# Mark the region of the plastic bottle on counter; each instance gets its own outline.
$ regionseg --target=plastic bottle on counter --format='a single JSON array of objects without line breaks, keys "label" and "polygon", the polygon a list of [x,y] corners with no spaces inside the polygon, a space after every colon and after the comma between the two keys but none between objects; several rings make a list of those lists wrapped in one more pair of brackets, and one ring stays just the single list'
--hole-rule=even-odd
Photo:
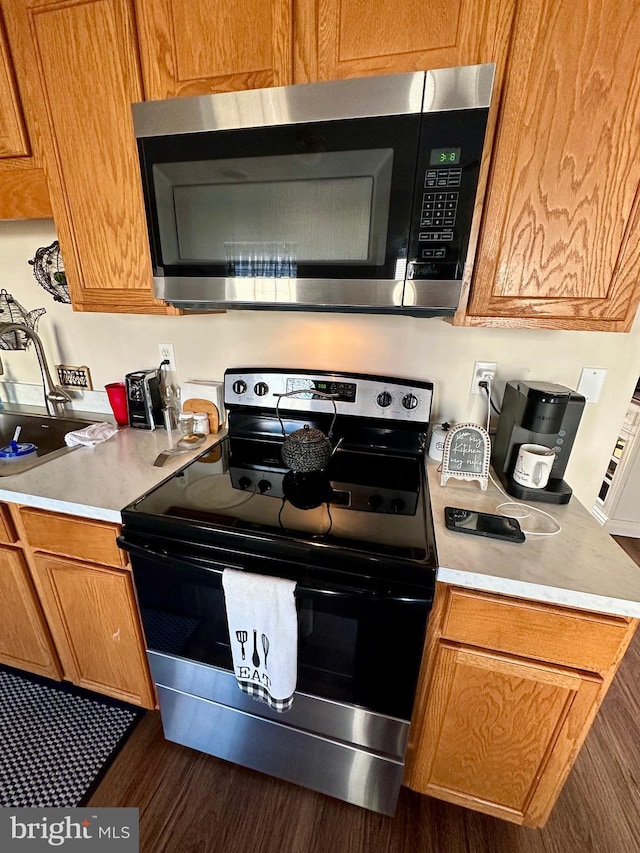
[{"label": "plastic bottle on counter", "polygon": [[431,459],[442,462],[443,458],[444,445],[447,433],[452,426],[447,422],[434,425],[431,436],[428,454]]}]

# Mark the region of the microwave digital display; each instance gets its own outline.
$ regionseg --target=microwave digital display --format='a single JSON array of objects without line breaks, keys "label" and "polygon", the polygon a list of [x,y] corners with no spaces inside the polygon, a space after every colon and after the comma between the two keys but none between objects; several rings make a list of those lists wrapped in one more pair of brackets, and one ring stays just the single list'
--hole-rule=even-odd
[{"label": "microwave digital display", "polygon": [[439,148],[431,149],[430,156],[430,165],[440,165],[444,166],[449,165],[456,165],[460,164],[461,154],[461,147],[451,147],[449,148]]}]

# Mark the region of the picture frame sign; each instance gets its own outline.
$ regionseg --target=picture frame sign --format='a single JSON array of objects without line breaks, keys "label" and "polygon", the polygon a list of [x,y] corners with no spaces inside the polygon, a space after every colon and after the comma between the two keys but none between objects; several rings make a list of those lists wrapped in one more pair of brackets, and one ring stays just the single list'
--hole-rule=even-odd
[{"label": "picture frame sign", "polygon": [[446,433],[441,471],[441,485],[445,486],[449,478],[454,478],[469,481],[479,480],[481,490],[486,490],[488,484],[491,448],[490,436],[486,430],[477,424],[469,423],[463,423],[453,427]]}]

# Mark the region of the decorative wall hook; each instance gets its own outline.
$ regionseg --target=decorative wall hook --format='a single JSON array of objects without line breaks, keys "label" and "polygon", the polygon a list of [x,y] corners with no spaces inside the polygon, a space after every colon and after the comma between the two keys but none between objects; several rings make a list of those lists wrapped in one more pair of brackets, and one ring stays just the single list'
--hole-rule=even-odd
[{"label": "decorative wall hook", "polygon": [[35,257],[27,262],[34,267],[33,273],[39,284],[49,293],[53,296],[54,300],[63,303],[71,303],[69,291],[58,241],[56,240],[49,246],[37,249]]},{"label": "decorative wall hook", "polygon": [[[27,312],[6,289],[0,289],[0,323],[20,323],[29,327],[35,331],[39,318],[46,313],[46,309],[40,308]],[[23,332],[13,330],[0,337],[0,350],[25,350],[31,341]]]}]

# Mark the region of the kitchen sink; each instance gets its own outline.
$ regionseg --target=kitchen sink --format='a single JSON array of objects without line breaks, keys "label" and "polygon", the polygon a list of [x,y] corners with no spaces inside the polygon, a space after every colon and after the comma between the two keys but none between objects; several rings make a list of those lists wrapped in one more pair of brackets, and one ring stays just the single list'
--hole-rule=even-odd
[{"label": "kitchen sink", "polygon": [[0,476],[12,476],[42,464],[76,449],[65,444],[64,438],[67,433],[87,426],[92,421],[56,417],[41,415],[1,411],[0,416],[0,448],[4,447],[9,444],[15,432],[17,426],[21,426],[21,431],[18,439],[20,443],[33,443],[37,448],[37,455],[32,456],[15,470],[10,466],[0,466]]}]

